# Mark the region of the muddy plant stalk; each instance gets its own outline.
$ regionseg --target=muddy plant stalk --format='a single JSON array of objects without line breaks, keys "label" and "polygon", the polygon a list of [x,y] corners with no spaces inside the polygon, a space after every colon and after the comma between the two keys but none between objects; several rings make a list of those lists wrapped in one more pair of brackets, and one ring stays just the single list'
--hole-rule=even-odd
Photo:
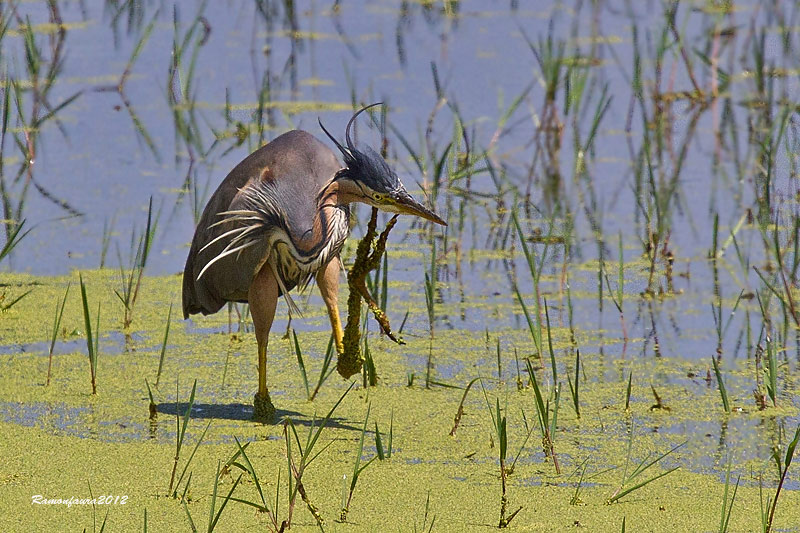
[{"label": "muddy plant stalk", "polygon": [[767,406],[767,396],[764,392],[762,360],[764,356],[764,351],[759,340],[759,344],[755,345],[754,355],[755,383],[755,387],[752,392],[757,406],[759,410],[764,410]]},{"label": "muddy plant stalk", "polygon": [[385,247],[389,233],[397,221],[397,215],[393,216],[379,237],[375,241],[378,209],[373,207],[371,217],[367,227],[367,232],[358,244],[355,261],[348,274],[348,315],[343,337],[344,351],[337,359],[337,372],[346,379],[360,372],[364,361],[360,348],[361,333],[360,329],[361,309],[362,297],[371,310],[383,333],[393,341],[399,344],[403,344],[402,339],[394,335],[385,312],[379,307],[370,294],[366,286],[366,279],[370,272],[379,267],[382,256],[385,252]]},{"label": "muddy plant stalk", "polygon": [[658,358],[662,356],[660,340],[655,318],[656,313],[654,303],[652,299],[650,299],[646,302],[647,306],[647,311],[650,322],[650,337],[653,341],[653,348],[654,356]]},{"label": "muddy plant stalk", "polygon": [[[631,132],[635,101],[639,102],[643,130],[643,142],[637,154],[629,140],[630,157],[635,163],[635,196],[639,206],[637,217],[641,213],[645,222],[642,243],[650,265],[647,294],[655,295],[654,278],[659,251],[664,264],[668,292],[673,292],[671,272],[674,256],[668,246],[672,214],[680,194],[679,179],[690,145],[692,147],[697,124],[706,108],[705,104],[690,94],[687,98],[692,102],[702,103],[690,108],[690,115],[680,147],[673,146],[672,133],[676,119],[672,112],[672,105],[678,95],[685,98],[686,93],[662,92],[662,86],[665,57],[672,45],[669,41],[670,25],[674,25],[674,12],[668,12],[667,20],[656,41],[656,56],[653,60],[655,77],[652,86],[652,99],[646,98],[642,76],[642,62],[635,23],[633,29],[634,53],[634,65],[633,94],[625,131]],[[671,88],[675,73],[673,68],[669,82]],[[653,108],[652,116],[648,112],[649,104]],[[691,76],[691,67],[687,62],[687,69]],[[683,46],[677,35],[679,48]]]},{"label": "muddy plant stalk", "polygon": [[[773,321],[769,313],[769,293],[774,294],[783,304],[784,314],[788,313],[786,303],[774,284],[769,281],[755,266],[754,269],[766,286],[762,294],[756,294],[762,318],[762,331],[755,351],[756,383],[757,388],[754,393],[759,408],[764,409],[766,405],[766,400],[761,387],[762,361],[765,355],[767,367],[762,370],[766,377],[763,382],[773,406],[777,406],[778,393],[777,388],[777,355],[778,349],[777,344],[781,343],[780,334],[777,330],[777,326],[773,326]],[[761,337],[765,340],[766,349],[761,347]],[[782,346],[785,346],[786,337],[784,333]],[[788,321],[788,317],[784,316],[784,326]],[[772,338],[774,333],[777,338]]]},{"label": "muddy plant stalk", "polygon": [[[655,294],[653,285],[657,259],[660,255],[664,262],[668,293],[674,292],[672,286],[672,267],[675,257],[669,248],[672,220],[672,212],[675,207],[679,193],[680,177],[689,147],[692,145],[698,121],[702,115],[702,109],[697,109],[688,121],[687,131],[676,155],[671,153],[671,174],[666,176],[659,161],[663,158],[662,142],[657,139],[654,145],[649,134],[645,133],[642,149],[646,165],[640,168],[646,172],[648,198],[640,204],[647,226],[646,252],[650,261],[650,268],[648,276],[648,293]],[[656,162],[651,161],[654,154],[657,158]],[[654,166],[658,164],[658,173]],[[647,131],[647,124],[643,125]]]}]

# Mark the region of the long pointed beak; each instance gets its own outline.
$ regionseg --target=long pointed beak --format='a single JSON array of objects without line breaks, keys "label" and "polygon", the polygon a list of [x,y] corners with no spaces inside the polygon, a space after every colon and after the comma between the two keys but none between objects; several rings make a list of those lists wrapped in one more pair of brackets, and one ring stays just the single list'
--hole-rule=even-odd
[{"label": "long pointed beak", "polygon": [[434,212],[420,203],[407,193],[403,192],[398,195],[395,199],[398,212],[405,214],[414,215],[444,226],[448,226],[446,222]]}]

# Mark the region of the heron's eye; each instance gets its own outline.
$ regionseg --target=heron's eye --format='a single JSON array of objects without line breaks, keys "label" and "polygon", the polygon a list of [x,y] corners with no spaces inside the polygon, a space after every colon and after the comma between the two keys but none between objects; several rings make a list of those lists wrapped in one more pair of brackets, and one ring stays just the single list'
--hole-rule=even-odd
[{"label": "heron's eye", "polygon": [[374,193],[373,195],[373,199],[377,202],[382,202],[384,198],[384,197],[382,194],[378,193]]}]

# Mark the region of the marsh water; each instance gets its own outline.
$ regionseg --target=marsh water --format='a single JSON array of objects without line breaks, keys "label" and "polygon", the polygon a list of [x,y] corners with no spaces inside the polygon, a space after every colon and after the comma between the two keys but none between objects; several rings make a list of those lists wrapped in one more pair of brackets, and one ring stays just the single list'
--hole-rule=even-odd
[{"label": "marsh water", "polygon": [[[549,353],[533,340],[535,300],[547,305],[559,375],[541,376],[551,393],[559,380],[561,418],[571,409],[565,381],[581,351],[585,408],[583,419],[570,419],[554,446],[570,439],[565,460],[575,472],[589,455],[597,472],[625,461],[617,446],[603,452],[604,442],[649,434],[647,448],[661,453],[686,439],[688,443],[664,462],[721,484],[729,456],[756,496],[762,471],[774,491],[772,450],[786,445],[799,421],[795,380],[800,357],[794,301],[800,260],[797,216],[799,129],[800,9],[791,2],[459,1],[53,1],[3,2],[0,6],[0,85],[8,118],[0,151],[6,237],[24,220],[28,232],[3,263],[1,303],[34,289],[0,316],[0,351],[7,369],[0,421],[55,434],[82,450],[84,440],[139,446],[174,443],[173,415],[184,413],[188,382],[200,379],[194,418],[213,421],[207,443],[223,461],[237,432],[244,441],[264,438],[249,420],[255,361],[254,341],[244,306],[206,318],[178,321],[180,276],[194,229],[206,200],[231,168],[247,154],[286,130],[300,127],[323,139],[317,120],[340,138],[354,109],[376,101],[387,106],[356,124],[357,141],[382,149],[412,194],[428,200],[450,225],[440,230],[403,217],[388,241],[387,313],[410,340],[404,348],[391,345],[370,326],[370,340],[384,393],[364,390],[394,407],[414,406],[404,424],[413,428],[430,409],[420,396],[430,360],[436,382],[462,387],[480,374],[489,393],[507,399],[527,377],[525,357],[550,372]],[[74,391],[86,387],[84,326],[77,286],[77,271],[94,284],[93,298],[101,303],[100,351],[124,373],[103,377],[130,392],[97,405]],[[279,337],[288,326],[282,302],[273,329],[273,398],[286,415],[302,418],[326,409],[305,402],[290,344]],[[141,294],[131,327],[122,327],[122,304],[116,295],[134,258],[151,202],[155,229]],[[316,288],[303,301],[304,317],[291,320],[313,365],[321,362],[329,329]],[[160,427],[148,423],[146,399],[136,408],[121,398],[146,398],[170,303],[175,305],[165,375],[159,394]],[[43,389],[39,369],[47,360],[53,307],[70,280],[73,286],[55,353],[66,379]],[[523,461],[531,470],[520,486],[568,485],[577,479],[541,479],[537,468],[547,457],[532,443]],[[402,460],[414,465],[429,460],[459,479],[458,466],[427,442]],[[786,482],[784,528],[798,530],[796,468]],[[734,412],[724,412],[711,359],[721,364]],[[355,208],[353,240],[345,249],[346,263],[370,216],[363,206]],[[472,392],[473,432],[488,440],[478,420],[488,401]],[[363,412],[355,407],[335,427],[358,433]],[[769,347],[775,350],[777,392],[767,395]],[[536,412],[529,398],[509,401],[509,423],[522,428],[516,401]],[[462,391],[456,391],[436,416],[451,421]],[[326,402],[345,390],[339,379],[325,382]],[[629,375],[633,384],[634,415],[623,408]],[[426,309],[425,274],[434,279],[434,302]],[[523,248],[527,247],[540,271],[533,275]],[[522,511],[518,524],[538,531]],[[205,425],[199,422],[188,431],[196,439]],[[278,444],[279,429],[266,435]]]}]

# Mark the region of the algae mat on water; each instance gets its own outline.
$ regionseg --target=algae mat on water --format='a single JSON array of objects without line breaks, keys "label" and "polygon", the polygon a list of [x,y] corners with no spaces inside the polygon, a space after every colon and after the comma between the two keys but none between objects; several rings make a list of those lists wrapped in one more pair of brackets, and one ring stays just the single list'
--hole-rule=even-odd
[{"label": "algae mat on water", "polygon": [[[543,454],[532,387],[517,388],[513,347],[521,358],[533,353],[527,331],[501,330],[503,382],[497,381],[494,345],[487,346],[483,332],[442,330],[434,337],[407,335],[408,344],[400,347],[371,333],[370,346],[380,377],[379,386],[363,389],[359,380],[335,411],[319,442],[321,453],[302,476],[306,493],[330,531],[418,531],[429,527],[434,516],[433,531],[477,531],[497,528],[501,502],[498,449],[489,408],[499,400],[508,434],[508,514],[523,506],[509,528],[518,531],[620,531],[624,518],[628,531],[717,531],[723,502],[726,450],[732,450],[734,478],[741,476],[730,519],[730,532],[760,529],[759,475],[763,475],[764,498],[775,493],[775,472],[758,441],[770,441],[777,415],[796,415],[790,407],[761,413],[753,409],[723,417],[716,391],[692,376],[699,364],[655,359],[636,361],[629,412],[623,406],[629,363],[583,352],[580,420],[562,393],[554,444],[562,472]],[[279,518],[288,514],[286,445],[281,424],[267,426],[250,422],[252,393],[256,382],[255,339],[251,332],[228,334],[226,314],[172,323],[159,388],[152,388],[158,417],[149,420],[147,385],[155,382],[169,303],[177,301],[180,277],[145,278],[129,336],[120,331],[122,306],[113,294],[114,272],[84,272],[92,317],[100,304],[97,394],[92,396],[79,291],[70,291],[53,363],[51,384],[45,388],[52,309],[70,281],[76,286],[77,276],[50,278],[10,275],[7,290],[36,290],[0,318],[3,354],[0,396],[0,531],[99,531],[104,520],[108,531],[155,531],[192,531],[189,514],[197,528],[206,531],[217,469],[244,445],[271,510],[280,471]],[[313,403],[308,401],[292,343],[275,327],[270,344],[269,381],[279,416],[293,420],[303,441],[312,421],[325,415],[349,385],[333,374]],[[314,295],[305,318],[294,323],[310,378],[318,373],[328,339],[323,307]],[[177,489],[185,504],[167,494],[175,456],[176,416],[184,414],[194,379],[198,384],[178,468],[179,474],[210,421],[210,426]],[[221,514],[215,531],[269,530],[268,514],[231,500]],[[630,471],[648,456],[651,460],[680,444],[687,442],[643,474],[641,480],[680,468],[608,505],[624,474],[630,441]],[[336,522],[349,488],[368,407],[370,411],[361,465],[376,456],[376,422],[385,453],[391,428],[391,457],[374,461],[359,475],[345,523]],[[464,389],[424,385],[425,360],[432,348],[437,380],[462,387],[479,374],[484,376],[485,395],[477,383],[466,396],[465,411],[454,437],[449,435]],[[782,492],[775,515],[775,530],[797,531],[800,520],[800,497],[796,489]],[[34,495],[46,500],[86,499],[125,495],[124,505],[34,504]],[[318,530],[315,519],[298,497],[291,530]],[[243,471],[233,466],[219,476],[216,511]],[[258,486],[244,474],[231,497],[259,502]],[[737,387],[737,369],[729,370],[731,404],[748,406],[746,385]],[[540,372],[534,360],[541,385],[548,389],[549,361]],[[666,408],[653,410],[652,382]],[[560,354],[567,332],[556,330],[553,336]],[[564,380],[569,362],[559,354],[558,368]],[[409,388],[409,372],[417,376]]]}]

